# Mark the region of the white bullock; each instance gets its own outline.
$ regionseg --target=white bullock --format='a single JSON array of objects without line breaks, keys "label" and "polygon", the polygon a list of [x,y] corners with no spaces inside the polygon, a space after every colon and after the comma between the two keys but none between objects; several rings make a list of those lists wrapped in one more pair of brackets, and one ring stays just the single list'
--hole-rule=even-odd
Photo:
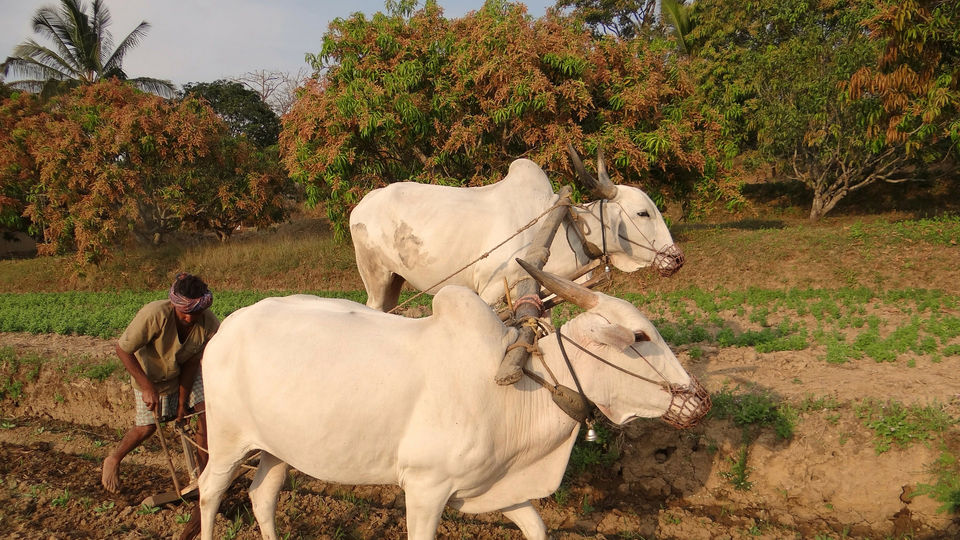
[{"label": "white bullock", "polygon": [[[267,299],[229,315],[204,353],[204,381],[208,419],[209,461],[199,481],[203,540],[211,540],[218,505],[234,471],[250,451],[261,450],[260,462],[249,492],[263,538],[276,539],[275,510],[288,465],[314,477],[339,484],[398,484],[405,492],[408,537],[414,540],[433,539],[445,504],[469,513],[501,511],[530,539],[546,538],[545,526],[530,501],[550,495],[560,483],[580,425],[552,402],[550,391],[527,377],[515,386],[501,387],[490,382],[517,330],[504,326],[488,305],[466,287],[444,287],[433,299],[433,315],[417,320],[386,314],[350,301],[303,296]],[[686,373],[650,321],[629,303],[537,272],[548,288],[588,309],[560,328],[562,340],[548,335],[539,342],[544,361],[561,384],[575,389],[574,372],[586,396],[612,421],[622,424],[638,417],[660,417],[682,427],[700,420],[709,408],[710,398],[696,380]],[[549,381],[551,377],[539,361],[530,361],[528,371]]]},{"label": "white bullock", "polygon": [[[523,257],[540,227],[530,227],[475,264],[470,264],[556,204],[559,198],[542,169],[529,159],[514,160],[505,178],[494,184],[470,189],[402,182],[369,192],[350,214],[350,227],[359,272],[368,294],[367,306],[387,312],[397,304],[403,282],[434,295],[443,285],[459,284],[475,291],[490,305],[504,295],[504,277],[512,285],[525,275],[513,258]],[[598,180],[588,175],[572,147],[568,149],[582,180],[603,198],[573,209],[583,224],[586,240],[607,254],[613,266],[627,273],[653,265],[664,275],[671,275],[683,265],[683,253],[675,246],[664,219],[651,198],[638,188],[611,183],[601,154],[598,158]],[[571,276],[592,259],[569,220],[565,220],[550,247],[550,256],[543,270],[563,276]]]}]

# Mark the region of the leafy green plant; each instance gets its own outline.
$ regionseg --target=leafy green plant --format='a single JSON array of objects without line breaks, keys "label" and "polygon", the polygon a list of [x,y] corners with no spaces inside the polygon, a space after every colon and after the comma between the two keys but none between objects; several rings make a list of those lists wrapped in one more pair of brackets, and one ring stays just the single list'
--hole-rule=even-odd
[{"label": "leafy green plant", "polygon": [[736,490],[743,491],[748,491],[752,488],[752,484],[749,480],[750,469],[747,464],[749,451],[747,444],[742,444],[736,458],[730,457],[731,467],[729,471],[721,471],[719,474],[730,482]]},{"label": "leafy green plant", "polygon": [[94,512],[98,513],[102,513],[114,509],[115,505],[114,501],[106,501],[94,508]]},{"label": "leafy green plant", "polygon": [[893,400],[882,402],[870,399],[863,402],[856,406],[855,411],[865,426],[874,431],[875,437],[875,452],[880,454],[889,450],[894,445],[904,448],[915,442],[925,442],[933,439],[935,434],[941,433],[957,422],[938,405],[923,406],[913,405],[908,406]]},{"label": "leafy green plant", "polygon": [[69,490],[64,489],[62,493],[51,501],[50,505],[53,507],[65,507],[69,500],[71,496]]},{"label": "leafy green plant", "polygon": [[144,503],[138,508],[137,513],[139,515],[151,515],[160,511],[160,507],[156,506],[151,506]]},{"label": "leafy green plant", "polygon": [[916,491],[920,495],[927,495],[942,504],[937,511],[947,513],[960,514],[960,466],[956,457],[945,450],[930,467],[930,473],[936,478],[932,484],[919,484]]},{"label": "leafy green plant", "polygon": [[83,376],[91,380],[102,382],[108,378],[121,367],[117,361],[111,359],[104,362],[86,367],[83,371]]},{"label": "leafy green plant", "polygon": [[778,400],[768,392],[760,391],[751,391],[738,393],[725,387],[712,396],[713,406],[709,414],[710,418],[730,419],[737,425],[747,429],[753,427],[771,427],[781,439],[789,439],[793,434],[796,412],[787,404]]}]

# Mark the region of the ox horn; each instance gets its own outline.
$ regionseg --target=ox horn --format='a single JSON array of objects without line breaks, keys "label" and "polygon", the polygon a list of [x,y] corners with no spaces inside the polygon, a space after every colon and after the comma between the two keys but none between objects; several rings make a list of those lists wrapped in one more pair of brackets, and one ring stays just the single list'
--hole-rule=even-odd
[{"label": "ox horn", "polygon": [[587,172],[580,158],[572,144],[568,143],[567,150],[576,171],[577,171],[581,184],[592,190],[603,199],[611,199],[615,197],[617,193],[616,187],[611,180],[608,174],[603,155],[602,149],[598,149],[598,163],[597,167],[599,179],[594,177]]},{"label": "ox horn", "polygon": [[524,260],[516,258],[517,263],[541,285],[549,291],[566,300],[586,310],[588,310],[596,306],[598,302],[598,298],[597,293],[572,281],[564,279],[539,269]]}]

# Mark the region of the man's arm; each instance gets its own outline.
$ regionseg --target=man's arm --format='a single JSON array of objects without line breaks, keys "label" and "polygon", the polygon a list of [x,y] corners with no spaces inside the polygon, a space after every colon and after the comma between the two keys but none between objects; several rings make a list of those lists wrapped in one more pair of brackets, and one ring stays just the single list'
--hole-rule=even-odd
[{"label": "man's arm", "polygon": [[186,412],[188,399],[193,387],[195,379],[201,363],[201,356],[198,354],[182,364],[179,377],[179,389],[178,404],[177,421],[181,421]]},{"label": "man's arm", "polygon": [[134,355],[126,352],[118,344],[116,347],[116,352],[122,363],[127,371],[134,379],[141,390],[144,402],[150,410],[157,412],[157,408],[159,404],[159,395],[154,385],[148,378]]}]

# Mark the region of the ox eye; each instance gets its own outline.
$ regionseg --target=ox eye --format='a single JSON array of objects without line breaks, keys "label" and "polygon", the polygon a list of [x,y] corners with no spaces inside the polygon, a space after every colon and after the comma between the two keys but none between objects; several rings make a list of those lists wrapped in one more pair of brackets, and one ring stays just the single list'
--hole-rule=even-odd
[{"label": "ox eye", "polygon": [[649,335],[642,331],[638,331],[634,333],[635,339],[636,342],[640,342],[651,341]]},{"label": "ox eye", "polygon": [[636,213],[640,217],[650,217],[650,213],[646,210],[644,210]]}]

